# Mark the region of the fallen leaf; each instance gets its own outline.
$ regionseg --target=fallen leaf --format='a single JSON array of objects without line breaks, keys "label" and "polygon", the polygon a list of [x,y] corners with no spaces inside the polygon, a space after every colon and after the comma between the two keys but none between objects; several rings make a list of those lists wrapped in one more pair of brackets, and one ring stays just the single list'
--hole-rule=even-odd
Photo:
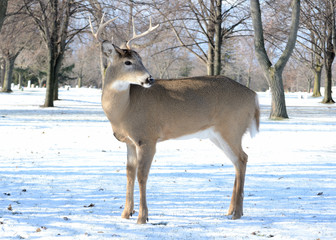
[{"label": "fallen leaf", "polygon": [[161,225],[165,226],[168,225],[168,222],[159,222],[157,223],[152,223],[152,225]]},{"label": "fallen leaf", "polygon": [[90,208],[95,206],[95,204],[91,203],[91,204],[87,206],[85,204],[84,207],[86,208]]}]

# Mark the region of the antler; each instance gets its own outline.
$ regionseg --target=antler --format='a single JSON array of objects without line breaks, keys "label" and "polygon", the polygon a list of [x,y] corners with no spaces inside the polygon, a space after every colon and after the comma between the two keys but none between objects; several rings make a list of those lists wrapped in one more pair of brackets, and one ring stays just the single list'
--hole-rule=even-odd
[{"label": "antler", "polygon": [[101,21],[99,25],[99,27],[96,33],[94,32],[90,16],[89,15],[89,20],[91,31],[93,35],[99,42],[103,42],[105,40],[103,39],[102,39],[101,35],[103,31],[104,28],[110,23],[117,19],[119,17],[116,17],[107,21],[108,22],[103,23],[104,19],[105,12],[104,14],[103,12],[103,15],[101,19]]},{"label": "antler", "polygon": [[160,26],[159,25],[158,23],[157,25],[153,27],[152,24],[151,17],[150,20],[150,24],[148,30],[138,35],[136,33],[135,28],[134,19],[132,16],[133,32],[133,37],[129,40],[127,41],[126,45],[127,49],[131,49],[131,42],[136,39],[139,38],[140,38],[148,34],[153,31]]}]

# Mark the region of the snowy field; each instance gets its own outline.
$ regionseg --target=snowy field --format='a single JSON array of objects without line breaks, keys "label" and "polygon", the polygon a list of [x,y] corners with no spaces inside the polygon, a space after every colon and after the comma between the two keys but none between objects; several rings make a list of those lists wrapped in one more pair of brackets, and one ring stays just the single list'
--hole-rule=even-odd
[{"label": "snowy field", "polygon": [[[148,183],[149,224],[145,225],[136,225],[137,211],[130,221],[120,217],[124,203],[126,182],[125,170],[126,147],[114,139],[110,125],[103,113],[100,103],[100,89],[60,89],[60,101],[55,102],[56,107],[46,109],[38,107],[44,102],[44,91],[39,89],[27,89],[9,94],[0,93],[0,239],[193,239],[336,239],[336,105],[320,105],[321,98],[298,98],[298,93],[286,95],[287,108],[290,119],[283,121],[269,121],[270,95],[266,93],[259,94],[262,115],[260,132],[255,139],[244,137],[244,146],[249,157],[245,187],[244,216],[239,220],[231,220],[225,215],[229,206],[234,177],[233,165],[211,142],[203,140],[171,141],[159,143],[152,167]],[[135,194],[135,211],[139,206],[139,195],[136,187]]]}]

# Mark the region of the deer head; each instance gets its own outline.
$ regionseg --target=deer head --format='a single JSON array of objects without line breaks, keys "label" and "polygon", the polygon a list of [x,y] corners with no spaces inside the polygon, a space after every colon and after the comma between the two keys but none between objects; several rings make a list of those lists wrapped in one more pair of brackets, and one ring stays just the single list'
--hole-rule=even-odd
[{"label": "deer head", "polygon": [[104,57],[109,60],[109,73],[111,73],[107,79],[105,84],[111,83],[110,87],[120,90],[126,89],[131,84],[135,84],[140,85],[147,88],[151,86],[154,82],[154,80],[142,63],[142,60],[139,54],[135,51],[131,49],[131,44],[134,40],[145,36],[157,28],[159,25],[153,27],[150,19],[150,25],[148,30],[140,34],[136,34],[135,29],[134,23],[134,19],[132,19],[133,25],[133,37],[127,41],[124,48],[119,47],[115,45],[112,41],[108,40],[104,40],[102,36],[103,29],[110,23],[117,19],[115,18],[103,23],[103,16],[98,29],[96,33],[94,31],[90,20],[91,31],[93,35],[98,41],[101,45],[101,51]]}]

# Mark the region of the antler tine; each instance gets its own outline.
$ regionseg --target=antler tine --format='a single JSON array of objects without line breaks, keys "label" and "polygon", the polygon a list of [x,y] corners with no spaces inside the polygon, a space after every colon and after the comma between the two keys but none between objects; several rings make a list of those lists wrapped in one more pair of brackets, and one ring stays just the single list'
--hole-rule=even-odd
[{"label": "antler tine", "polygon": [[[89,16],[89,22],[91,31],[93,36],[98,40],[97,36],[98,30],[95,34],[93,27],[90,15]],[[99,26],[101,26],[102,22],[103,24],[105,14],[104,12],[101,18]],[[99,30],[99,27],[98,28]]]},{"label": "antler tine", "polygon": [[89,15],[89,21],[91,32],[94,37],[96,37],[96,33],[95,35],[93,27],[92,25],[91,18]]},{"label": "antler tine", "polygon": [[140,38],[146,35],[155,30],[155,29],[159,27],[159,24],[157,24],[157,25],[153,27],[152,25],[152,21],[150,16],[150,22],[148,30],[138,35],[136,33],[134,21],[134,19],[132,16],[133,32],[133,37],[129,40],[127,41],[126,45],[127,49],[131,49],[131,42],[136,39]]},{"label": "antler tine", "polygon": [[104,14],[103,12],[103,15],[101,19],[101,21],[99,25],[99,27],[96,33],[94,32],[90,16],[89,15],[89,20],[91,31],[94,37],[100,42],[104,41],[103,40],[101,37],[101,34],[104,28],[110,23],[117,19],[119,17],[116,17],[107,21],[108,22],[103,23],[104,19],[105,12]]}]

